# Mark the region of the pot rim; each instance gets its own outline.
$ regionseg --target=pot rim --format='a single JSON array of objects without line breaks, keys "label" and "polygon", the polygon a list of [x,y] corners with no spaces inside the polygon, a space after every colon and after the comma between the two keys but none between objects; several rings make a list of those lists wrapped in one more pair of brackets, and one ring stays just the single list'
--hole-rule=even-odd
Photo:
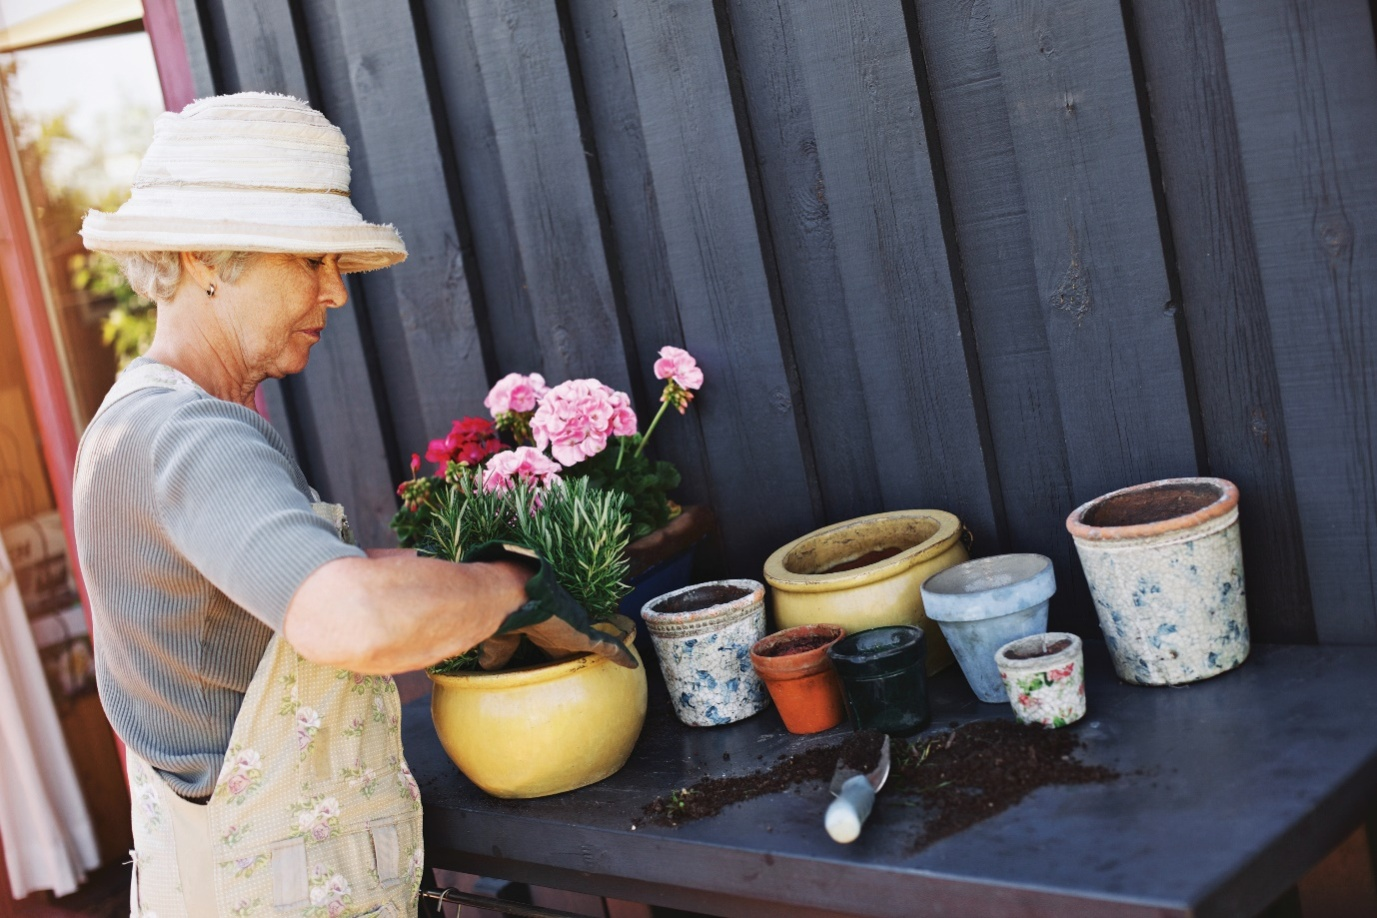
[{"label": "pot rim", "polygon": [[[817,623],[794,626],[767,635],[754,643],[749,651],[753,666],[762,678],[769,680],[783,680],[809,675],[817,671],[831,666],[827,651],[848,634],[843,626],[827,623]],[[780,656],[763,655],[760,650],[795,637],[814,635],[820,633],[831,633],[831,639],[821,646],[797,653]]]},{"label": "pot rim", "polygon": [[[1056,668],[1083,655],[1083,642],[1079,636],[1068,632],[1046,632],[1016,639],[1001,646],[995,653],[995,662],[1001,670],[1017,671],[1022,673],[1043,671]],[[1055,653],[1026,659],[1009,658],[1006,653],[1026,643],[1041,640],[1044,647],[1061,639],[1070,639],[1071,645]]]},{"label": "pot rim", "polygon": [[850,633],[844,639],[845,641],[858,640],[862,635],[883,630],[900,632],[904,637],[912,639],[890,644],[878,649],[875,653],[865,654],[837,650],[837,643],[828,648],[828,658],[836,665],[863,667],[872,666],[877,663],[892,663],[901,658],[916,654],[920,663],[926,663],[926,632],[918,625],[885,625]]},{"label": "pot rim", "polygon": [[[584,652],[568,658],[530,665],[509,670],[490,671],[478,670],[449,674],[425,673],[436,686],[456,688],[471,687],[481,681],[485,689],[508,689],[551,681],[590,667],[602,665],[617,665],[607,658],[590,652]],[[612,634],[619,634],[624,644],[631,650],[642,667],[644,663],[634,649],[636,630],[634,622],[625,620],[630,627],[629,633],[609,622],[599,622],[593,626]]]},{"label": "pot rim", "polygon": [[[1049,600],[1055,594],[1056,586],[1053,564],[1049,557],[1035,553],[1013,553],[966,561],[931,575],[920,587],[925,613],[930,620],[941,622],[982,621],[1016,613]],[[988,578],[1002,567],[1021,565],[1033,565],[1035,569],[1012,580],[978,589],[961,589],[958,585],[965,575]]]},{"label": "pot rim", "polygon": [[[765,587],[760,582],[749,579],[719,579],[693,584],[659,595],[643,605],[641,612],[642,618],[653,635],[657,629],[681,628],[710,621],[717,621],[724,625],[745,616],[757,605],[763,603]],[[725,586],[748,590],[746,594],[728,601],[685,612],[660,612],[652,607],[668,599],[697,590],[713,586]]]},{"label": "pot rim", "polygon": [[[942,554],[961,539],[962,525],[958,516],[947,511],[931,509],[911,509],[870,514],[835,523],[812,531],[791,541],[773,552],[765,562],[764,578],[772,587],[789,592],[826,592],[852,588],[887,579]],[[811,574],[789,571],[784,564],[784,559],[805,542],[851,528],[860,529],[870,524],[887,520],[930,519],[938,523],[938,529],[931,537],[893,556],[863,567],[835,573]]]},{"label": "pot rim", "polygon": [[[1092,542],[1113,542],[1146,538],[1189,530],[1220,519],[1238,507],[1239,490],[1233,482],[1223,478],[1198,476],[1162,479],[1122,488],[1099,496],[1083,504],[1070,514],[1066,521],[1066,527],[1074,539]],[[1082,522],[1087,513],[1104,502],[1125,495],[1168,487],[1174,485],[1207,485],[1218,489],[1218,497],[1206,506],[1190,513],[1154,522],[1121,526],[1092,526]]]}]

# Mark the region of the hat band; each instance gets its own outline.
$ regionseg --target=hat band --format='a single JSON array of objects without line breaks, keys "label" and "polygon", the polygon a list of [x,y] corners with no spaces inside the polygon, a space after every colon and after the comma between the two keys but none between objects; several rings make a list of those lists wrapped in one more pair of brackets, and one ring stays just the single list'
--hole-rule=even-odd
[{"label": "hat band", "polygon": [[199,188],[221,190],[264,192],[275,192],[295,194],[330,194],[350,198],[350,192],[344,189],[292,187],[265,185],[212,183],[168,181],[144,182],[134,182],[130,189],[184,188]]}]

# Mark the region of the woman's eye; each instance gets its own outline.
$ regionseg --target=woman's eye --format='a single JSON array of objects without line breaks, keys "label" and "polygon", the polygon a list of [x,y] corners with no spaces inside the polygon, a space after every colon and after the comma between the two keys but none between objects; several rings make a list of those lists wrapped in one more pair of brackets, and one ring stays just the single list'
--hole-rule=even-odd
[{"label": "woman's eye", "polygon": [[325,258],[309,258],[305,260],[309,266],[314,269],[319,269],[325,262]]}]

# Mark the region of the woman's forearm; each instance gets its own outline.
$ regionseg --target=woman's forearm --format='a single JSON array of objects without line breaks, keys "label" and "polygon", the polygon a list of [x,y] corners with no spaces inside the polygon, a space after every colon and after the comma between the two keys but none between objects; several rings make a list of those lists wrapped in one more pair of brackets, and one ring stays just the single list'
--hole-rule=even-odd
[{"label": "woman's forearm", "polygon": [[332,561],[317,569],[298,589],[287,610],[283,634],[300,655],[313,662],[364,673],[394,673],[419,669],[472,648],[492,634],[507,615],[525,602],[524,584],[530,573],[521,566],[507,563],[457,564],[395,551]]}]

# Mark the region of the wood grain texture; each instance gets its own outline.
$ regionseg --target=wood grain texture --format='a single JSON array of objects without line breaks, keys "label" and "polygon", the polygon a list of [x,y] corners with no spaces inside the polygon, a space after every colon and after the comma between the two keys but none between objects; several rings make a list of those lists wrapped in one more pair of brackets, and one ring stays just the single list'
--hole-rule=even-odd
[{"label": "wood grain texture", "polygon": [[[370,360],[358,302],[359,284],[351,277],[348,286],[355,303],[331,313],[324,336],[314,348],[307,369],[293,378],[265,383],[262,388],[270,420],[287,441],[303,470],[325,500],[343,503],[362,545],[389,545],[395,542],[385,524],[396,508],[391,496],[395,475],[388,458],[390,432],[379,415],[373,381],[368,370]],[[285,93],[321,106],[312,91],[314,78],[297,37],[297,24],[287,0],[249,0],[211,6],[219,59],[232,59],[219,92],[260,91]]]},{"label": "wood grain texture", "polygon": [[1074,501],[1079,503],[1118,487],[1159,478],[1196,474],[1198,467],[1170,287],[1121,11],[1116,4],[1030,0],[990,0],[997,54],[1008,98],[1011,133],[1032,235],[1034,264],[1060,402],[1065,410],[1062,416]]},{"label": "wood grain texture", "polygon": [[195,0],[176,0],[176,9],[186,48],[195,96],[200,97],[212,95],[216,92],[216,77],[211,38],[208,33],[209,23],[203,12],[202,5]]},{"label": "wood grain texture", "polygon": [[1007,534],[1000,546],[975,544],[978,555],[1001,550],[1038,552],[1053,558],[1058,584],[1050,627],[1083,633],[1096,627],[1096,618],[1070,537],[1065,536],[1063,522],[1073,506],[1070,466],[1047,329],[1038,284],[1028,212],[1010,126],[1006,80],[1000,69],[989,0],[914,3],[913,7],[932,97],[975,339],[996,466],[1001,484]]},{"label": "wood grain texture", "polygon": [[440,105],[453,155],[462,212],[457,222],[475,307],[492,345],[494,365],[488,369],[494,379],[509,372],[547,372],[538,338],[505,182],[496,179],[504,173],[471,28],[467,0],[426,0],[429,46],[444,50],[432,56]]},{"label": "wood grain texture", "polygon": [[556,5],[501,0],[467,4],[472,31],[508,199],[544,369],[550,382],[593,376],[616,389],[626,390],[629,378],[598,215],[590,181],[589,154],[583,143]]},{"label": "wood grain texture", "polygon": [[1255,640],[1278,642],[1313,642],[1316,631],[1288,444],[1290,437],[1283,420],[1281,392],[1272,355],[1272,335],[1253,230],[1219,20],[1213,5],[1182,0],[1138,0],[1131,9],[1150,93],[1153,130],[1170,217],[1183,314],[1188,327],[1207,450],[1207,473],[1233,480],[1241,490],[1242,537],[1250,619]]},{"label": "wood grain texture", "polygon": [[1369,5],[1359,1],[1313,4],[1275,0],[1244,3],[1220,0],[1217,6],[1254,235],[1291,460],[1319,639],[1323,642],[1371,642],[1377,639],[1377,310],[1377,174],[1370,155],[1377,146],[1377,64]]},{"label": "wood grain texture", "polygon": [[[597,151],[601,188],[607,206],[617,271],[631,333],[631,367],[633,395],[637,393],[641,417],[652,417],[663,382],[653,376],[652,366],[661,346],[684,346],[677,294],[671,274],[659,207],[651,174],[623,32],[614,7],[600,0],[569,0],[569,19]],[[711,380],[697,403],[681,418],[667,418],[656,430],[648,452],[660,458],[671,459],[684,477],[677,495],[685,503],[713,503],[699,408],[716,396]]]},{"label": "wood grain texture", "polygon": [[748,114],[778,285],[788,319],[791,341],[809,420],[824,517],[829,522],[880,511],[884,504],[873,448],[871,409],[859,384],[860,362],[844,308],[846,300],[824,179],[819,162],[809,95],[792,22],[797,13],[787,4],[737,0],[727,6]]},{"label": "wood grain texture", "polygon": [[741,145],[712,7],[688,0],[656,4],[618,3],[618,8],[652,177],[685,346],[696,355],[714,389],[695,403],[704,432],[713,504],[722,526],[729,571],[757,576],[765,556],[779,545],[815,526],[795,412],[785,371]]},{"label": "wood grain texture", "polygon": [[394,479],[406,474],[405,457],[446,432],[456,416],[481,413],[489,381],[474,315],[453,204],[421,62],[416,31],[409,7],[381,17],[368,5],[311,0],[303,5],[325,111],[344,131],[351,144],[352,199],[367,219],[395,223],[409,249],[406,263],[360,276],[364,312],[378,358],[383,405],[389,415]]},{"label": "wood grain texture", "polygon": [[866,3],[847,0],[808,0],[790,5],[799,62],[809,94],[820,165],[845,298],[844,314],[857,356],[858,381],[871,422],[869,427],[882,498],[887,508],[931,507],[955,511],[979,539],[995,540],[996,526],[980,437],[981,413],[971,391],[946,244],[902,8],[898,2]]}]

